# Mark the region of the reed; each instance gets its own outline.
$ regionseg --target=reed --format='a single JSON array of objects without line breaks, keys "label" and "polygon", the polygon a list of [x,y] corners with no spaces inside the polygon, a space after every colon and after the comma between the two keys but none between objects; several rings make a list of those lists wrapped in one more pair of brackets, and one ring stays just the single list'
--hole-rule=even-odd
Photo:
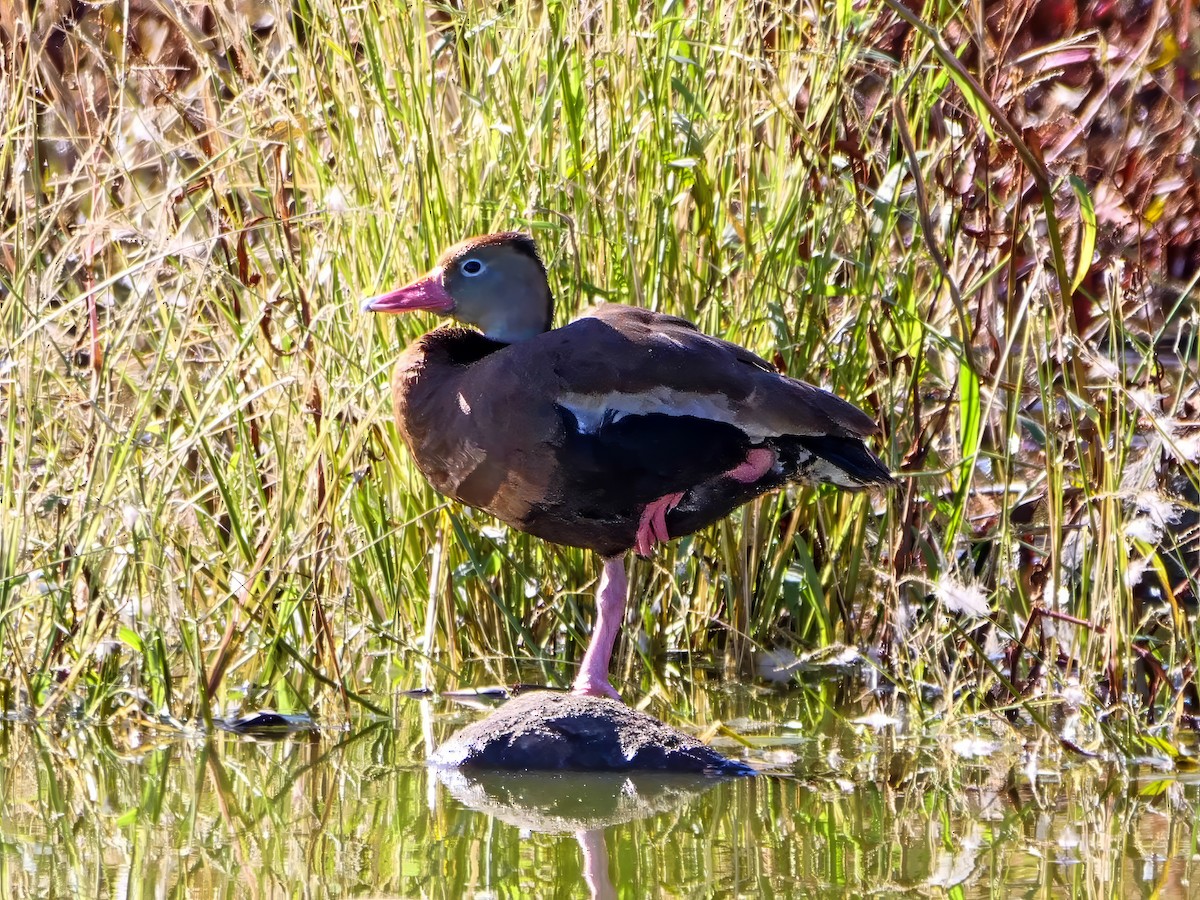
[{"label": "reed", "polygon": [[[1133,325],[1112,274],[1121,262],[1095,253],[1097,224],[1089,188],[1053,162],[1041,166],[1006,118],[1015,99],[980,88],[994,69],[956,59],[937,34],[987,45],[969,9],[947,8],[893,60],[880,46],[896,12],[811,4],[465,4],[463,8],[299,0],[289,8],[251,0],[203,17],[136,1],[88,9],[63,39],[49,11],[17,12],[19,39],[8,41],[0,161],[7,201],[0,239],[3,508],[0,512],[0,677],[10,709],[185,720],[255,705],[336,715],[343,705],[388,690],[373,659],[445,684],[471,663],[484,679],[518,680],[517,660],[535,660],[539,678],[566,684],[590,626],[595,560],[511,533],[436,496],[411,466],[388,419],[387,372],[397,349],[433,323],[415,316],[376,324],[356,314],[359,299],[425,269],[443,245],[471,232],[529,228],[546,254],[563,322],[592,301],[628,302],[683,315],[876,413],[886,431],[880,449],[902,481],[889,497],[790,490],[635,566],[636,605],[614,676],[629,697],[650,689],[684,650],[745,676],[764,655],[845,643],[930,722],[994,708],[1060,730],[1081,747],[1129,743],[1152,722],[1181,722],[1193,692],[1195,539],[1175,525],[1195,515],[1195,451],[1180,423],[1197,398],[1193,347],[1175,342],[1173,371],[1161,353],[1187,306]],[[1020,187],[1046,178],[1045,199]]]}]

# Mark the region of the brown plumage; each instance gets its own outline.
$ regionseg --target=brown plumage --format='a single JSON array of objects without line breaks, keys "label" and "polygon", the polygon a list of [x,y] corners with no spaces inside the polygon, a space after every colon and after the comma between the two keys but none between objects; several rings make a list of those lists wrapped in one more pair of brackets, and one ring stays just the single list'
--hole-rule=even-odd
[{"label": "brown plumage", "polygon": [[428,276],[363,304],[368,311],[435,310],[481,328],[443,327],[426,334],[405,351],[394,370],[393,389],[397,426],[419,469],[441,493],[488,512],[517,529],[556,543],[593,549],[607,560],[598,605],[604,628],[597,627],[576,690],[613,695],[605,677],[624,593],[623,553],[631,547],[649,554],[655,544],[711,524],[748,500],[791,481],[834,484],[851,489],[893,481],[886,468],[862,441],[878,429],[859,409],[814,386],[778,374],[769,363],[737,345],[703,334],[684,319],[620,305],[605,305],[563,327],[550,330],[553,302],[542,263],[528,235],[506,233],[467,240],[449,249]]}]

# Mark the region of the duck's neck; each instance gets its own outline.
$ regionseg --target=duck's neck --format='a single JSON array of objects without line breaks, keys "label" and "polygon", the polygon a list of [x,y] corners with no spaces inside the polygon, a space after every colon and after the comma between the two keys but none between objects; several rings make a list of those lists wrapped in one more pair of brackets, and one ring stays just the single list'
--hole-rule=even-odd
[{"label": "duck's neck", "polygon": [[498,302],[489,304],[471,319],[489,340],[510,344],[530,339],[551,329],[553,316],[553,296],[547,286],[540,297],[524,298],[519,302]]}]

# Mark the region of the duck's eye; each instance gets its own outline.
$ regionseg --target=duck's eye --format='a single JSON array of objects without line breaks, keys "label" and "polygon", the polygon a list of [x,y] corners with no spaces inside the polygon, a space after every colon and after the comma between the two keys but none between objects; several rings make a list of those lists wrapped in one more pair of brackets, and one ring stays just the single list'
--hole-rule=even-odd
[{"label": "duck's eye", "polygon": [[474,258],[470,258],[460,264],[460,270],[464,275],[472,277],[482,274],[485,270],[485,265],[478,259]]}]

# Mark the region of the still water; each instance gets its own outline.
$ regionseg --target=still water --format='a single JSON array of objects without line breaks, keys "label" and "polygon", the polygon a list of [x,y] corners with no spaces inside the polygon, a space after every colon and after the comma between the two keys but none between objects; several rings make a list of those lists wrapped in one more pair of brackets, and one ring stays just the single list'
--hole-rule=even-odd
[{"label": "still water", "polygon": [[848,706],[819,691],[708,684],[681,704],[648,710],[770,773],[755,778],[720,781],[690,778],[536,775],[483,778],[431,772],[423,763],[429,748],[486,710],[481,699],[395,696],[385,700],[392,713],[267,739],[227,733],[179,735],[178,730],[87,726],[68,721],[0,724],[0,898],[17,898],[550,897],[1173,897],[1200,897],[1200,862],[1195,836],[1200,797],[1197,781],[1142,766],[1064,756],[1055,743],[988,718],[916,733],[895,710]]}]

